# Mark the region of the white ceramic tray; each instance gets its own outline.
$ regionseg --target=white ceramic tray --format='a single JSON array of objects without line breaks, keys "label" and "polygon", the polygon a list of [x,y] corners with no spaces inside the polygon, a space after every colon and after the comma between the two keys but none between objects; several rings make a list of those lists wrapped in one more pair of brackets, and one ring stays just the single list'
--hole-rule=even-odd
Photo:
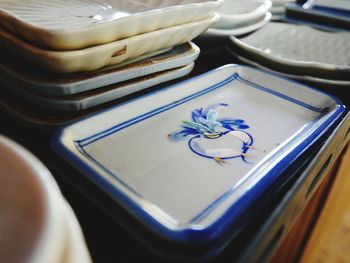
[{"label": "white ceramic tray", "polygon": [[139,35],[113,42],[101,45],[74,51],[49,51],[36,47],[25,42],[14,35],[0,29],[0,45],[12,51],[16,48],[16,53],[49,70],[61,73],[66,73],[80,71],[89,71],[96,70],[105,66],[118,64],[128,59],[138,57],[144,54],[166,48],[172,47],[190,41],[207,29],[212,22],[216,21],[219,16],[215,15],[207,19],[163,29]]},{"label": "white ceramic tray", "polygon": [[243,62],[243,63],[269,72],[277,75],[296,80],[302,81],[306,81],[310,83],[318,85],[319,84],[323,85],[324,86],[328,86],[344,88],[349,88],[350,86],[350,81],[345,81],[319,78],[306,75],[299,75],[293,74],[286,72],[281,67],[279,71],[275,69],[270,68],[271,65],[262,65],[256,62],[244,57],[237,55],[239,54],[233,53],[235,57],[237,57],[239,61]]},{"label": "white ceramic tray", "polygon": [[272,22],[260,30],[253,33],[246,37],[239,39],[231,37],[232,42],[234,45],[247,51],[251,54],[261,56],[271,61],[291,66],[306,69],[310,69],[313,71],[321,71],[328,75],[337,74],[350,74],[350,67],[349,63],[350,59],[350,33],[340,32],[325,32],[306,26]]},{"label": "white ceramic tray", "polygon": [[271,13],[267,12],[264,17],[260,20],[254,22],[240,27],[229,29],[223,29],[209,28],[204,34],[207,36],[239,36],[250,33],[259,29],[266,25],[270,20],[271,18]]},{"label": "white ceramic tray", "polygon": [[151,74],[138,78],[97,89],[82,93],[63,96],[43,96],[26,90],[14,83],[0,76],[0,84],[5,88],[9,89],[28,101],[41,107],[49,109],[65,111],[75,111],[84,110],[125,96],[161,83],[187,75],[193,69],[194,61],[188,65]]},{"label": "white ceramic tray", "polygon": [[105,69],[98,71],[57,76],[40,68],[35,67],[17,59],[14,59],[12,55],[4,52],[0,52],[0,75],[14,82],[23,89],[27,89],[38,94],[57,95],[66,95],[79,93],[128,80],[140,77],[154,73],[190,64],[199,57],[200,49],[194,43],[190,42],[175,47],[167,52],[153,56],[147,55],[148,58],[122,66],[113,67],[109,69]]},{"label": "white ceramic tray", "polygon": [[173,1],[157,0],[140,1],[126,0],[67,0],[63,1],[49,0],[24,0],[20,1],[4,0],[0,0],[0,20],[3,27],[40,46],[45,46],[50,49],[64,50],[79,49],[89,46],[102,44],[168,27],[205,19],[213,13],[222,4],[223,0],[204,1],[196,0],[177,0]]},{"label": "white ceramic tray", "polygon": [[162,237],[179,242],[202,243],[213,241],[234,230],[233,226],[247,210],[299,155],[303,151],[313,144],[318,136],[326,131],[329,126],[340,118],[345,109],[335,98],[311,88],[247,67],[235,65],[228,65],[160,91],[104,111],[62,128],[55,135],[53,141],[54,150],[114,198],[139,220]]},{"label": "white ceramic tray", "polygon": [[219,20],[211,26],[212,28],[223,29],[231,29],[244,26],[252,23],[262,19],[269,10],[271,8],[272,4],[270,0],[226,0],[217,12],[220,16]]}]

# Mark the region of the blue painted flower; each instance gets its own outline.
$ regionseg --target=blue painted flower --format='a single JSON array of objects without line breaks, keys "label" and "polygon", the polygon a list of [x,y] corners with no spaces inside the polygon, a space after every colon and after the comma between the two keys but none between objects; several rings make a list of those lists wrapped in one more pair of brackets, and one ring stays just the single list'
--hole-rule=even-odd
[{"label": "blue painted flower", "polygon": [[[238,157],[241,157],[244,161],[247,156],[246,152],[250,149],[253,143],[253,139],[251,135],[243,131],[244,130],[249,128],[242,119],[230,119],[228,118],[218,119],[218,112],[214,109],[220,106],[229,106],[225,103],[218,103],[205,108],[196,109],[191,112],[191,121],[182,121],[181,130],[169,134],[169,138],[174,141],[184,140],[190,136],[189,142],[189,146],[192,151],[198,155],[208,158],[213,159],[222,165],[225,159],[230,159]],[[225,138],[225,144],[228,143],[231,147],[210,148],[210,146],[205,139],[218,139],[218,138],[227,135],[231,135]],[[233,142],[234,140],[239,141],[241,146],[237,149],[232,148]]]}]

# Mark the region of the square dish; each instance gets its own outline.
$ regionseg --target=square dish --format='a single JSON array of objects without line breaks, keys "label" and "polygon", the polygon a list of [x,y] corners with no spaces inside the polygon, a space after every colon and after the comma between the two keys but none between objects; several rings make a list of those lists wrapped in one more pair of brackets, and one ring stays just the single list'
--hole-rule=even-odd
[{"label": "square dish", "polygon": [[42,95],[26,90],[15,84],[15,83],[0,76],[0,83],[3,87],[12,91],[29,102],[42,108],[59,111],[78,111],[85,110],[98,105],[118,99],[136,92],[140,91],[158,84],[184,76],[190,73],[194,66],[194,62],[190,63],[190,64],[175,68],[162,71],[137,78],[114,84],[104,87],[76,94],[61,96],[52,96]]},{"label": "square dish", "polygon": [[4,52],[0,51],[0,75],[19,85],[19,88],[31,91],[43,95],[67,95],[79,93],[128,80],[144,76],[150,74],[169,69],[187,65],[196,60],[200,52],[200,48],[193,43],[189,42],[170,49],[170,50],[157,55],[153,55],[149,53],[146,54],[144,59],[137,57],[138,61],[132,62],[133,59],[125,61],[126,65],[119,65],[114,67],[106,68],[96,71],[83,73],[62,75],[56,75],[43,69],[27,63],[19,59],[9,52]]},{"label": "square dish", "polygon": [[222,4],[223,0],[204,1],[198,0],[186,0],[166,1],[150,0],[146,1],[120,0],[67,0],[63,1],[47,0],[24,0],[20,1],[0,0],[0,17],[1,25],[8,30],[40,46],[55,50],[69,50],[85,48],[89,46],[98,45],[164,28],[196,21],[208,18]]},{"label": "square dish", "polygon": [[151,230],[163,238],[181,243],[200,244],[216,241],[231,231],[246,211],[283,172],[304,151],[344,113],[344,106],[335,98],[306,86],[247,67],[236,65],[227,65],[170,87],[101,112],[62,128],[55,135],[52,142],[53,149],[62,157],[95,183]]},{"label": "square dish", "polygon": [[116,65],[125,61],[128,59],[135,58],[148,53],[182,44],[190,41],[199,35],[209,27],[211,23],[217,20],[218,15],[214,15],[204,20],[184,24],[166,28],[115,41],[109,43],[82,49],[69,51],[51,51],[40,48],[30,44],[22,40],[15,35],[0,28],[0,45],[7,50],[13,50],[15,48],[18,55],[34,63],[54,72],[63,73],[70,73],[80,71],[91,71],[99,69],[106,66]]}]

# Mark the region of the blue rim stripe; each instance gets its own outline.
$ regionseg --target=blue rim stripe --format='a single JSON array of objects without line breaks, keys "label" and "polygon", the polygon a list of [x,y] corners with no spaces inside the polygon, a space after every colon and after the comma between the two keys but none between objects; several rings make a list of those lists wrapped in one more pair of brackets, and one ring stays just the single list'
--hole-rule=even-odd
[{"label": "blue rim stripe", "polygon": [[326,109],[322,108],[318,108],[311,105],[298,100],[293,98],[289,96],[287,96],[281,93],[262,86],[254,83],[239,76],[238,75],[238,80],[251,86],[255,88],[269,93],[289,101],[306,108],[312,111],[318,112],[320,113],[324,111]]},{"label": "blue rim stripe", "polygon": [[106,130],[93,135],[81,140],[75,141],[82,147],[86,146],[96,141],[112,134],[130,126],[134,124],[147,119],[160,113],[178,106],[198,97],[208,93],[219,88],[228,83],[234,80],[238,77],[238,73],[236,73],[231,76],[225,80],[215,85],[205,89],[197,93],[192,94],[183,98],[179,100],[163,106],[149,112],[143,114],[135,118],[131,119],[119,124],[112,127]]}]

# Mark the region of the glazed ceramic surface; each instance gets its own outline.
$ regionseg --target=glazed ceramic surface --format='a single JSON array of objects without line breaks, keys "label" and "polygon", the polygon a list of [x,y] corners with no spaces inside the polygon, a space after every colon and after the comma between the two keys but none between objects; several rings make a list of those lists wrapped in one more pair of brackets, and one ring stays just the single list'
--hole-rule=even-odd
[{"label": "glazed ceramic surface", "polygon": [[219,20],[210,27],[221,29],[231,29],[244,26],[260,20],[263,18],[270,8],[272,4],[270,0],[226,0],[217,12],[220,16]]},{"label": "glazed ceramic surface", "polygon": [[349,0],[334,0],[330,1],[324,0],[308,0],[303,6],[304,8],[315,7],[321,7],[333,9],[338,9],[339,11],[343,10],[344,11],[350,11],[350,5]]},{"label": "glazed ceramic surface", "polygon": [[120,64],[130,58],[135,58],[148,53],[182,44],[190,41],[207,29],[212,22],[216,21],[217,14],[207,19],[163,29],[143,34],[101,45],[83,49],[71,51],[48,51],[29,44],[12,34],[4,30],[0,30],[1,45],[8,50],[12,50],[16,47],[16,53],[49,70],[61,73],[69,73],[79,71],[90,71],[99,69],[104,66]]},{"label": "glazed ceramic surface", "polygon": [[287,8],[287,15],[301,21],[314,21],[314,22],[327,25],[328,24],[334,25],[344,29],[348,31],[350,30],[350,5],[348,0],[338,1],[328,1],[327,0],[328,4],[324,1],[319,2],[315,1],[307,1],[304,5],[296,4],[288,4],[286,8]]},{"label": "glazed ceramic surface", "polygon": [[34,104],[44,108],[65,111],[75,111],[87,109],[125,96],[147,88],[158,84],[164,82],[187,75],[193,69],[194,63],[188,65],[151,74],[138,78],[123,82],[86,92],[71,95],[59,96],[43,96],[26,90],[9,80],[7,80],[0,76],[0,82],[4,88],[10,89],[18,95]]},{"label": "glazed ceramic surface", "polygon": [[[307,166],[297,180],[289,190],[271,214],[254,235],[253,239],[245,250],[243,254],[236,262],[269,262],[273,255],[279,246],[287,236],[289,232],[300,217],[301,214],[307,206],[321,183],[336,164],[336,162],[349,141],[350,137],[349,128],[350,130],[350,113],[343,117],[342,121],[332,133],[313,159]],[[271,243],[275,244],[271,250]]]},{"label": "glazed ceramic surface", "polygon": [[239,39],[235,38],[231,38],[233,44],[244,49],[250,53],[259,55],[276,62],[292,66],[303,68],[320,69],[326,72],[334,73],[335,72],[350,72],[350,67],[349,63],[350,59],[350,33],[326,32],[322,31],[306,26],[271,22],[265,27],[244,38]]},{"label": "glazed ceramic surface", "polygon": [[207,1],[193,0],[160,1],[156,0],[146,1],[120,0],[68,0],[64,1],[46,0],[26,0],[20,1],[0,0],[0,16],[1,24],[8,30],[40,46],[44,46],[50,49],[64,50],[79,49],[90,46],[102,44],[160,29],[174,26],[208,18],[222,3],[222,0]]},{"label": "glazed ceramic surface", "polygon": [[[0,167],[1,194],[0,210],[1,212],[0,227],[2,234],[0,238],[1,249],[0,256],[1,262],[36,262],[41,263],[52,262],[54,263],[65,262],[66,250],[66,243],[72,230],[77,233],[81,232],[80,226],[73,212],[68,211],[70,214],[68,219],[65,209],[71,209],[64,199],[55,180],[45,166],[35,157],[25,149],[13,141],[5,137],[0,135],[0,145],[1,163]],[[86,253],[80,258],[80,262],[89,263],[91,259],[85,243],[83,235],[75,237],[74,245]],[[75,225],[67,229],[67,220],[75,220]],[[71,249],[70,253],[76,253],[77,249]]]},{"label": "glazed ceramic surface", "polygon": [[79,93],[128,80],[133,79],[154,73],[190,64],[198,57],[200,50],[194,43],[190,42],[173,48],[170,50],[161,54],[153,56],[147,54],[147,58],[134,62],[127,60],[125,66],[118,66],[92,72],[57,76],[40,68],[35,67],[17,59],[14,59],[13,55],[3,52],[0,53],[0,63],[1,75],[19,85],[23,89],[27,89],[38,94],[57,95],[66,95]]},{"label": "glazed ceramic surface", "polygon": [[204,34],[208,36],[238,36],[250,33],[261,28],[267,24],[270,21],[271,17],[271,13],[267,12],[262,19],[261,19],[250,24],[245,25],[240,27],[229,29],[225,29],[209,28]]},{"label": "glazed ceramic surface", "polygon": [[192,79],[105,111],[62,128],[54,135],[53,144],[55,151],[107,192],[144,224],[161,236],[179,242],[202,243],[219,238],[231,228],[248,209],[294,160],[299,153],[309,147],[318,135],[324,132],[344,112],[344,107],[334,98],[302,85],[247,67],[235,65],[227,65]]},{"label": "glazed ceramic surface", "polygon": [[[256,67],[274,74],[282,76],[288,78],[296,80],[305,81],[316,84],[328,85],[334,87],[341,87],[346,88],[350,87],[350,81],[346,81],[327,79],[319,78],[306,75],[299,75],[288,73],[288,69],[286,70],[282,68],[278,67],[274,67],[272,66],[274,65],[262,65],[256,62],[244,57],[237,55],[239,54],[234,54],[240,61],[246,64],[251,66]],[[270,68],[271,66],[274,68]]]}]

